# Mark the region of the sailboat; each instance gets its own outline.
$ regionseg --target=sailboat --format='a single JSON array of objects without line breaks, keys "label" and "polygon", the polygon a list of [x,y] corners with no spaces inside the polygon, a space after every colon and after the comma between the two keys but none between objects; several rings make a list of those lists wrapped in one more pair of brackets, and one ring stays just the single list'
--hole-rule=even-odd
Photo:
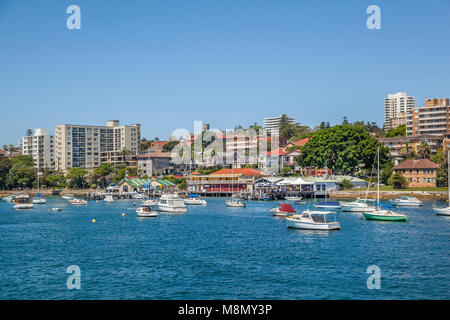
[{"label": "sailboat", "polygon": [[[450,201],[448,199],[449,205],[448,207],[440,208],[433,208],[433,209],[436,213],[438,215],[450,216]],[[450,200],[450,198],[450,148],[448,151],[448,165],[449,163],[448,170],[448,194]]]},{"label": "sailboat", "polygon": [[390,221],[408,221],[408,216],[391,211],[392,210],[381,209],[380,204],[380,192],[379,188],[380,184],[380,180],[379,159],[379,146],[377,152],[377,200],[376,209],[372,212],[363,212],[364,217],[369,220]]},{"label": "sailboat", "polygon": [[46,199],[40,196],[39,192],[40,186],[40,176],[39,163],[40,161],[39,156],[38,154],[37,167],[37,189],[38,189],[37,193],[36,198],[32,200],[32,203],[35,204],[46,204]]},{"label": "sailboat", "polygon": [[234,183],[234,179],[233,175],[234,171],[232,166],[232,195],[231,199],[226,201],[226,205],[229,207],[246,207],[246,206],[245,202],[241,201],[238,199],[233,195]]}]

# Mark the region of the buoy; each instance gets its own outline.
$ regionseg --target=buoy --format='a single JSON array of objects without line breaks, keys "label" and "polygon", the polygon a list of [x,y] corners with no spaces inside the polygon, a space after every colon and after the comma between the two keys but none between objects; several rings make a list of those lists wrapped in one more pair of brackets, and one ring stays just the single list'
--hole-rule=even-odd
[{"label": "buoy", "polygon": [[122,213],[122,216],[125,216],[125,213]]},{"label": "buoy", "polygon": [[97,221],[94,219],[92,219],[92,223],[95,223]]}]

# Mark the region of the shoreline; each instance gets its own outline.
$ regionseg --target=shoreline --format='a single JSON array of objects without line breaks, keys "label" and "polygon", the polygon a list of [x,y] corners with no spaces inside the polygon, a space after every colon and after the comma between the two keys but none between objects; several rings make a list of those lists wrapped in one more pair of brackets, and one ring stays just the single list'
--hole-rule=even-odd
[{"label": "shoreline", "polygon": [[[395,191],[380,191],[380,199],[391,199],[396,198],[402,196],[410,196],[415,197],[419,199],[427,199],[448,200],[448,192],[444,191],[407,191],[397,190]],[[366,196],[366,191],[346,190],[341,190],[337,191],[330,191],[330,198],[341,198],[345,199],[350,198],[365,198]],[[367,198],[377,198],[377,191],[369,191],[367,194]]]}]

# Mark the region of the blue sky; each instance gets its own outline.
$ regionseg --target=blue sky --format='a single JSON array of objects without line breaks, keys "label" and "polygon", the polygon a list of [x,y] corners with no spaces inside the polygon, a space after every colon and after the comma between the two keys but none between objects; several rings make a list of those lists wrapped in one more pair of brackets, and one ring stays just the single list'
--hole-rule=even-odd
[{"label": "blue sky", "polygon": [[[109,119],[117,119],[126,124],[139,123],[143,124],[143,137],[167,138],[175,128],[193,129],[193,120],[209,121],[212,127],[222,129],[262,122],[263,117],[286,113],[297,118],[300,123],[313,126],[325,121],[340,123],[345,115],[350,120],[375,121],[383,125],[383,99],[389,93],[404,91],[418,98],[419,106],[426,97],[450,97],[450,0],[416,1],[358,1],[218,0],[152,1],[72,0],[20,1],[0,0],[0,145],[14,143],[30,128],[43,127],[53,131],[56,125],[62,123],[103,124]],[[81,8],[81,30],[67,30],[66,25],[66,7],[74,3]],[[366,25],[366,9],[371,3],[381,7],[381,30],[367,30]]]}]

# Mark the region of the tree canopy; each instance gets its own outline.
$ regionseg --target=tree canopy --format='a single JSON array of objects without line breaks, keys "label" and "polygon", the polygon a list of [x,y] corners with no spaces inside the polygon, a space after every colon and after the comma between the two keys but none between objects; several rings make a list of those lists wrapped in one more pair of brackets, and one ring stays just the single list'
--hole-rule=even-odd
[{"label": "tree canopy", "polygon": [[318,131],[312,134],[310,139],[302,149],[301,155],[298,158],[298,163],[304,167],[311,166],[322,168],[326,166],[334,171],[346,174],[352,174],[360,168],[371,169],[375,163],[376,159],[377,147],[380,147],[380,160],[381,166],[390,160],[388,160],[388,150],[384,147],[362,127],[349,125],[338,125],[333,127]]}]

